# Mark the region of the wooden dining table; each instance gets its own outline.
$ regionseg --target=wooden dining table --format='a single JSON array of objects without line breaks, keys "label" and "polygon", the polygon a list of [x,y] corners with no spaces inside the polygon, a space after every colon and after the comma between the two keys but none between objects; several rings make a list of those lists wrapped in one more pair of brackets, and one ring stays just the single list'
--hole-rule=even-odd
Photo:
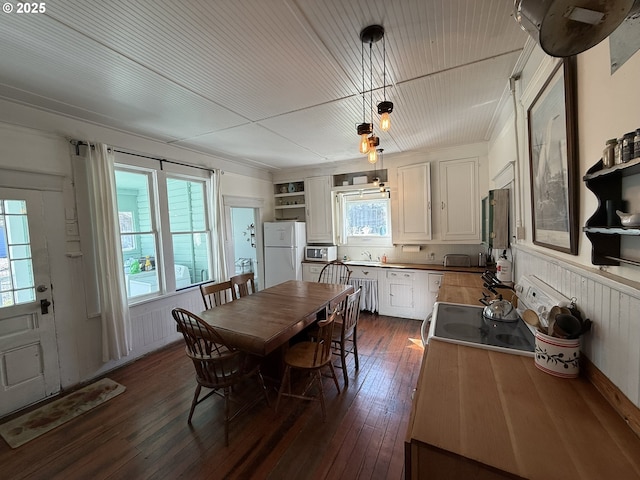
[{"label": "wooden dining table", "polygon": [[285,345],[295,336],[316,320],[317,314],[327,308],[333,309],[343,301],[353,290],[352,285],[330,284],[291,280],[240,298],[228,303],[201,312],[200,317],[216,329],[226,342],[242,351],[264,357]]}]

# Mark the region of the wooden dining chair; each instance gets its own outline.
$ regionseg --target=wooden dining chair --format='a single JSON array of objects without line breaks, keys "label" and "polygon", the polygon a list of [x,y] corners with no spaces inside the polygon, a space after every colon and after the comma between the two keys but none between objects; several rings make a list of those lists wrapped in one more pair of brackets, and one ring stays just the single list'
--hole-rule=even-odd
[{"label": "wooden dining chair", "polygon": [[334,348],[334,353],[340,356],[343,373],[344,382],[344,386],[348,387],[348,378],[346,360],[347,355],[352,354],[354,358],[355,370],[359,370],[359,363],[357,347],[357,327],[360,311],[360,301],[361,289],[357,289],[354,293],[348,295],[346,300],[344,309],[336,318],[332,339],[332,344]]},{"label": "wooden dining chair", "polygon": [[224,282],[207,284],[203,285],[200,285],[200,289],[203,301],[206,309],[210,309],[215,307],[232,301],[236,299],[235,289],[229,280]]},{"label": "wooden dining chair", "polygon": [[[190,425],[196,405],[215,393],[225,399],[225,444],[228,445],[229,422],[264,398],[268,405],[269,402],[258,358],[244,353],[225,343],[217,331],[198,316],[182,308],[172,309],[172,315],[183,335],[186,345],[186,354],[192,361],[195,368],[197,385],[192,402],[188,418]],[[255,377],[258,382],[262,395],[253,399],[243,401],[238,409],[231,415],[230,408],[232,387],[250,377]],[[212,390],[204,396],[199,398],[202,387]]]},{"label": "wooden dining chair", "polygon": [[[326,411],[322,381],[321,369],[328,366],[339,395],[340,390],[334,368],[331,362],[332,356],[331,343],[336,313],[334,312],[325,319],[318,322],[318,330],[317,335],[313,341],[304,341],[295,344],[288,349],[284,356],[285,370],[283,375],[276,405],[277,411],[282,395],[307,400],[319,400],[321,404],[323,420],[326,420]],[[291,388],[291,369],[301,370],[309,373],[310,379],[301,394],[293,394]],[[315,382],[321,392],[317,397],[306,395]]]},{"label": "wooden dining chair", "polygon": [[321,271],[318,280],[319,283],[348,284],[350,276],[352,272],[347,265],[339,261],[335,260],[326,264]]},{"label": "wooden dining chair", "polygon": [[236,295],[236,298],[247,296],[256,292],[255,284],[255,280],[254,273],[250,272],[251,273],[246,273],[237,275],[230,278],[230,281],[234,290],[234,294]]}]

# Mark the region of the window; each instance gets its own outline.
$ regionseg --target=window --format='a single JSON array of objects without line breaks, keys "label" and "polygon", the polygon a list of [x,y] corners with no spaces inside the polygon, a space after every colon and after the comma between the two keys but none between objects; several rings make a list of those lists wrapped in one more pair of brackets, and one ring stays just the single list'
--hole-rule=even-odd
[{"label": "window", "polygon": [[338,194],[340,234],[340,244],[347,245],[391,246],[391,226],[390,203],[388,192],[381,193],[377,190],[373,192],[351,192]]},{"label": "window", "polygon": [[[120,222],[121,241],[126,279],[127,293],[129,298],[160,292],[160,286],[156,261],[156,233],[154,226],[157,222],[155,216],[155,209],[151,208],[151,188],[153,177],[152,172],[126,170],[122,168],[118,168],[115,173],[118,209]],[[122,221],[130,217],[131,223]]]},{"label": "window", "polygon": [[[208,279],[210,246],[208,230],[205,189],[206,185],[204,181],[196,181],[177,178],[167,178],[167,192],[170,228],[172,240],[176,279],[176,288],[182,288],[192,284],[192,280],[201,281]],[[185,269],[178,266],[185,266],[194,274],[187,277]]]},{"label": "window", "polygon": [[211,235],[207,205],[209,183],[207,179],[193,175],[185,175],[181,172],[168,172],[166,166],[162,169],[157,168],[141,167],[139,161],[134,165],[117,163],[115,174],[120,232],[128,299],[134,302],[152,296],[158,296],[167,291],[179,290],[200,282],[210,280],[211,263],[210,242]]}]

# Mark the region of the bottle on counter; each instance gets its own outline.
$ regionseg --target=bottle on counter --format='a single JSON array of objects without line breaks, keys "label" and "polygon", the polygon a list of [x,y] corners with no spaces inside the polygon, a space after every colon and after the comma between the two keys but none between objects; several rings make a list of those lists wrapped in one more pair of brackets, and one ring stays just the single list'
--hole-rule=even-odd
[{"label": "bottle on counter", "polygon": [[387,258],[386,253],[383,253],[381,260],[382,263],[385,264],[387,263]]}]

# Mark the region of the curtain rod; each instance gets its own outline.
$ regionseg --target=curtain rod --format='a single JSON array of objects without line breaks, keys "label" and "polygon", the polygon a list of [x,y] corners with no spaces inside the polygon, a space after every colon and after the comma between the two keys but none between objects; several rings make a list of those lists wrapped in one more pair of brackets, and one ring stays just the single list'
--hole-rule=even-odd
[{"label": "curtain rod", "polygon": [[[160,162],[160,167],[163,171],[163,162],[198,169],[204,170],[215,174],[217,172],[215,170],[208,168],[175,161],[130,152],[113,148],[113,152],[121,153],[133,156],[154,160]],[[82,141],[71,139],[70,143],[75,146],[76,151],[76,155],[79,156],[79,146],[87,146],[94,150],[95,145]],[[219,174],[225,174],[221,169]]]}]

